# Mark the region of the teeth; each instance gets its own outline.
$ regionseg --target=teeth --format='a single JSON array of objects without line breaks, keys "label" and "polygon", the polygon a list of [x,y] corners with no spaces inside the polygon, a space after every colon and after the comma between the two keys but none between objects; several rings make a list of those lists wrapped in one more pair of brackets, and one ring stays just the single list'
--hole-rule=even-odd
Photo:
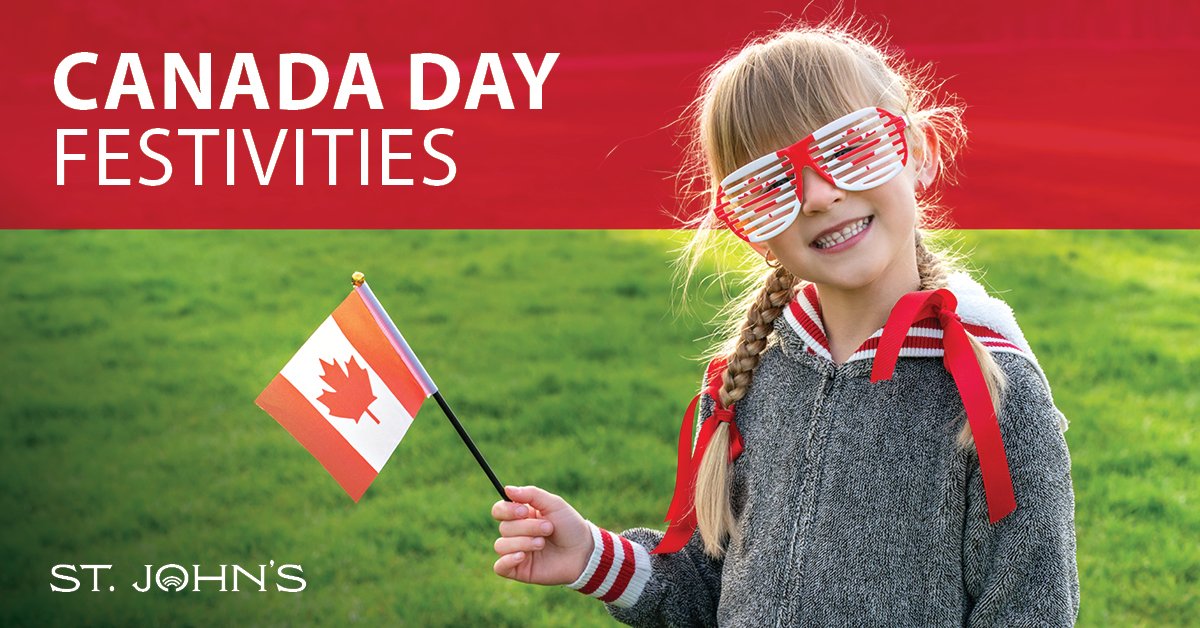
[{"label": "teeth", "polygon": [[824,236],[816,241],[816,247],[822,249],[831,247],[841,243],[850,238],[856,235],[866,228],[872,218],[869,217],[847,226],[840,231],[836,233]]}]

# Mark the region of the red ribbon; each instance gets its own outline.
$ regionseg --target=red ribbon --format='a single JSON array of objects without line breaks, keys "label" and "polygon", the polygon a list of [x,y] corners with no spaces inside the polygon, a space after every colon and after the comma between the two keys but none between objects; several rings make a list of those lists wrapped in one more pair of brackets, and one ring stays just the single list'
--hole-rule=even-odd
[{"label": "red ribbon", "polygon": [[[728,423],[730,432],[730,447],[729,462],[733,462],[743,451],[743,443],[735,422],[734,408],[725,408],[721,406],[719,391],[722,385],[722,377],[725,366],[725,359],[715,359],[709,365],[706,375],[706,387],[692,399],[684,415],[679,436],[676,484],[674,494],[665,520],[670,522],[667,532],[651,554],[673,553],[684,547],[692,536],[697,525],[694,503],[695,484],[699,466],[713,435],[720,422]],[[702,423],[693,455],[691,446],[696,408],[702,394],[708,394],[716,405],[713,414]]]},{"label": "red ribbon", "polygon": [[871,377],[873,383],[891,378],[908,330],[915,322],[936,316],[943,331],[944,364],[954,379],[968,417],[979,458],[990,520],[994,524],[1017,508],[1011,477],[998,423],[985,380],[966,331],[956,312],[957,300],[948,289],[907,293],[895,305],[886,323],[876,351]]}]

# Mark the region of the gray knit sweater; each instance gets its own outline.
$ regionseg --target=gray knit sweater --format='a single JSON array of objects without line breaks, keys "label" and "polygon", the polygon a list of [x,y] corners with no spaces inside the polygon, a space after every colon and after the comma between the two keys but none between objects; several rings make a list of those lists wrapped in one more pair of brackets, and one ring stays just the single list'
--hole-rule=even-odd
[{"label": "gray knit sweater", "polygon": [[[1070,460],[1063,434],[1067,423],[1053,403],[1049,386],[1008,307],[964,275],[954,276],[949,287],[959,299],[958,313],[971,333],[988,345],[1008,381],[998,414],[1018,508],[995,524],[990,524],[976,451],[955,450],[954,440],[965,418],[957,389],[940,356],[940,331],[911,330],[891,381],[869,382],[874,351],[871,339],[847,362],[836,366],[829,357],[815,291],[808,287],[778,320],[746,396],[735,407],[745,450],[732,467],[731,497],[741,540],[727,541],[724,559],[714,560],[704,555],[697,530],[686,547],[675,554],[650,555],[664,533],[640,527],[615,534],[591,525],[597,547],[585,572],[570,587],[604,599],[613,618],[635,626],[1058,626],[1074,624],[1079,602]],[[701,418],[712,415],[713,400],[703,397]]]}]

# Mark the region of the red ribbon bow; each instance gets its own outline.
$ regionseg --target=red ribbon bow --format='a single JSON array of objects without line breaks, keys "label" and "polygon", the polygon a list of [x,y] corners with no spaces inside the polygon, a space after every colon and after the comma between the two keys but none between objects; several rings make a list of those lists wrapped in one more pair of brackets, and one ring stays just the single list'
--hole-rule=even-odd
[{"label": "red ribbon bow", "polygon": [[[713,435],[720,422],[728,423],[730,432],[730,447],[729,462],[733,461],[742,453],[743,445],[740,433],[736,427],[734,407],[726,408],[721,406],[719,391],[722,385],[722,376],[725,366],[725,359],[715,359],[709,365],[706,375],[706,387],[692,399],[684,415],[679,436],[676,486],[665,520],[671,522],[664,537],[651,553],[656,554],[673,553],[685,546],[690,539],[697,525],[694,503],[695,484],[699,466]],[[713,414],[702,423],[693,455],[691,445],[696,408],[702,394],[708,394],[716,405]]]},{"label": "red ribbon bow", "polygon": [[967,333],[956,312],[957,300],[948,289],[907,293],[895,305],[886,323],[875,354],[871,378],[872,383],[891,378],[908,330],[915,322],[936,316],[943,331],[943,363],[954,379],[968,417],[979,458],[990,520],[994,524],[1017,508],[1011,477],[996,415],[982,372],[971,345]]}]

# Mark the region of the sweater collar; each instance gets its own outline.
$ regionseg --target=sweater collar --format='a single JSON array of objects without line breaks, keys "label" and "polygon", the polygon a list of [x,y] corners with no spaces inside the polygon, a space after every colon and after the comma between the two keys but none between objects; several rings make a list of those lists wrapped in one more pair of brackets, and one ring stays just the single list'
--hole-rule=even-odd
[{"label": "sweater collar", "polygon": [[[957,312],[967,331],[992,352],[1004,352],[1020,354],[1037,366],[1036,359],[1015,319],[1012,309],[1000,299],[988,295],[982,286],[965,273],[959,272],[949,276],[947,287],[958,300]],[[775,323],[777,332],[788,337],[785,347],[832,361],[818,294],[815,284],[805,283]],[[900,352],[900,357],[940,357],[944,355],[941,329],[933,317],[914,324],[909,330]],[[883,330],[882,326],[862,343],[848,359],[846,363],[873,359]]]}]

